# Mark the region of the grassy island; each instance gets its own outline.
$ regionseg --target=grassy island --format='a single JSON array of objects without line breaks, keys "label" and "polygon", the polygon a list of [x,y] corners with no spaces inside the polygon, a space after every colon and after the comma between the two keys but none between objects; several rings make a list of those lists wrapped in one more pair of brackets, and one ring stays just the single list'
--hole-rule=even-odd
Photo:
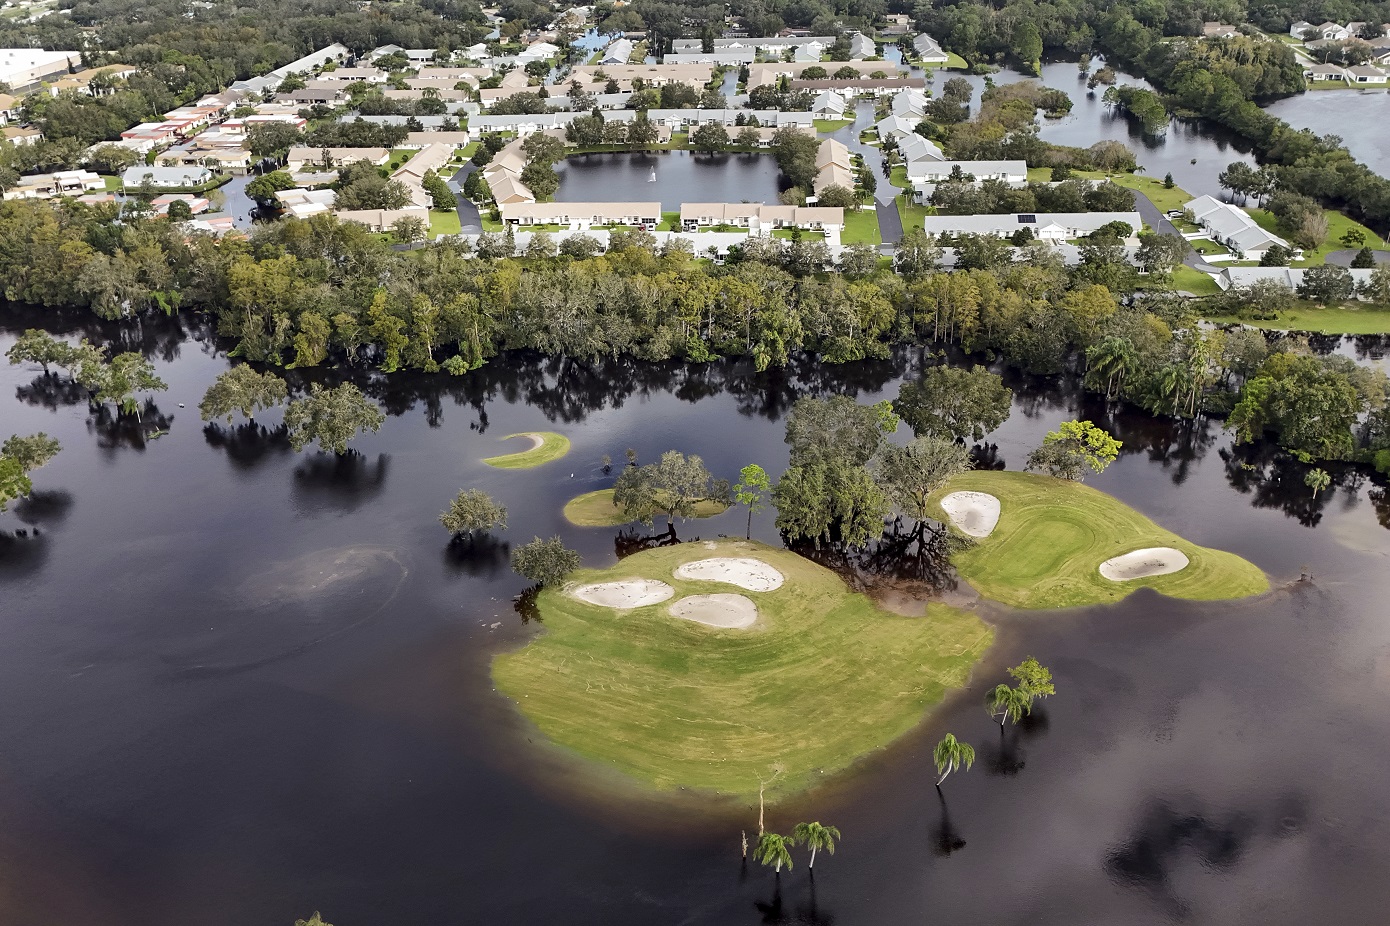
[{"label": "grassy island", "polygon": [[[583,494],[570,500],[564,507],[564,516],[572,524],[583,527],[610,527],[631,523],[634,519],[626,517],[614,502],[613,489],[605,489]],[[703,501],[696,504],[694,517],[699,518],[713,517],[727,510],[727,506],[711,501]]]},{"label": "grassy island", "polygon": [[[975,615],[934,603],[925,617],[907,618],[882,610],[863,594],[851,593],[835,573],[794,554],[753,542],[688,543],[638,553],[605,571],[583,570],[570,578],[580,584],[641,578],[668,583],[675,593],[667,602],[621,611],[582,602],[558,587],[543,590],[537,600],[545,631],[521,650],[494,659],[494,682],[550,740],[660,789],[686,787],[746,797],[756,795],[761,778],[771,793],[788,794],[805,788],[909,731],[949,689],[965,684],[972,666],[992,641],[993,631]],[[777,569],[785,579],[780,588],[758,593],[723,582],[683,580],[673,574],[682,563],[715,557],[753,557]],[[669,608],[684,596],[736,592],[754,600],[758,621],[746,629],[720,629],[671,616]]]},{"label": "grassy island", "polygon": [[529,449],[513,453],[485,458],[483,463],[497,468],[510,469],[534,468],[561,458],[568,454],[571,445],[569,439],[563,435],[555,432],[524,432],[505,436],[500,440],[509,440],[517,438],[531,439],[532,445]]},{"label": "grassy island", "polygon": [[[936,497],[963,491],[986,493],[1000,499],[1000,516],[994,531],[952,559],[958,571],[982,596],[1021,608],[1035,609],[1080,606],[1118,601],[1142,586],[1172,597],[1201,600],[1233,599],[1266,592],[1269,583],[1261,570],[1237,555],[1192,544],[1107,494],[1081,484],[1044,476],[1017,472],[979,471],[956,476]],[[1189,565],[1177,572],[1113,582],[1100,574],[1099,566],[1108,559],[1142,548],[1174,548],[1188,557]]]}]

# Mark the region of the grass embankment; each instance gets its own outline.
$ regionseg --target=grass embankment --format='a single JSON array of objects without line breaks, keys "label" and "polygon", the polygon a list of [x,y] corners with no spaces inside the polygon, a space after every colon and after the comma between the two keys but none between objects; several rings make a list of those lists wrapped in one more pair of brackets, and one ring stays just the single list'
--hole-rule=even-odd
[{"label": "grass embankment", "polygon": [[[1330,252],[1341,250],[1358,250],[1360,246],[1349,246],[1341,241],[1344,235],[1353,230],[1358,231],[1364,236],[1366,246],[1373,250],[1387,250],[1386,242],[1378,235],[1362,224],[1339,212],[1328,209],[1324,211],[1327,222],[1328,230],[1324,243],[1315,250],[1303,252],[1303,258],[1292,263],[1293,268],[1322,265]],[[1248,209],[1249,214],[1260,227],[1273,234],[1285,236],[1279,229],[1277,220],[1273,214],[1263,209]]]},{"label": "grass embankment", "polygon": [[912,202],[911,193],[897,196],[895,200],[904,232],[916,229],[920,230],[924,228],[924,218],[935,214],[934,207],[919,204]]},{"label": "grass embankment", "polygon": [[[603,489],[578,496],[567,503],[563,511],[565,518],[574,525],[584,527],[611,527],[632,523],[635,519],[626,517],[615,503],[612,489]],[[727,511],[727,506],[715,502],[705,501],[695,505],[695,518],[709,518]]]},{"label": "grass embankment", "polygon": [[817,133],[832,133],[840,129],[853,124],[854,119],[813,119],[814,127]]},{"label": "grass embankment", "polygon": [[[1268,580],[1256,566],[1233,554],[1192,544],[1109,495],[1081,484],[1033,474],[994,471],[966,473],[954,479],[938,496],[954,491],[978,491],[993,495],[1001,501],[1000,521],[991,535],[952,559],[957,570],[982,596],[1024,609],[1057,608],[1116,602],[1143,585],[1171,597],[1204,600],[1233,599],[1261,593],[1268,589]],[[1190,566],[1173,574],[1116,582],[1102,578],[1097,568],[1112,557],[1147,547],[1173,547],[1189,557]]]},{"label": "grass embankment", "polygon": [[553,461],[565,456],[570,451],[570,440],[563,435],[555,432],[524,432],[505,436],[500,440],[509,440],[514,438],[537,439],[541,442],[530,449],[514,453],[485,458],[483,463],[497,468],[512,469],[533,468]]},{"label": "grass embankment", "polygon": [[1216,281],[1208,274],[1185,265],[1181,265],[1173,270],[1171,287],[1175,290],[1199,296],[1217,295],[1222,291]]},{"label": "grass embankment", "polygon": [[[802,790],[906,733],[952,688],[966,684],[971,667],[993,640],[993,631],[975,615],[933,603],[924,618],[904,618],[881,610],[864,595],[851,593],[834,573],[794,554],[753,543],[725,541],[717,545],[685,544],[641,552],[604,571],[582,570],[571,578],[580,583],[646,577],[675,586],[676,598],[658,605],[622,612],[583,603],[556,589],[543,589],[537,601],[545,632],[521,650],[494,659],[493,681],[550,740],[662,790],[680,786],[752,798],[769,778],[768,793],[784,795]],[[681,562],[728,555],[758,557],[781,571],[787,581],[776,591],[759,593],[720,583],[679,580],[672,573]],[[746,630],[721,630],[668,616],[669,605],[686,594],[740,593],[756,601],[759,622]]]},{"label": "grass embankment", "polygon": [[1274,330],[1307,331],[1322,334],[1366,335],[1390,333],[1390,309],[1365,305],[1361,306],[1322,307],[1300,300],[1301,306],[1277,314],[1274,319],[1244,319],[1231,316],[1204,316],[1210,321],[1220,324],[1240,324],[1252,327]]}]

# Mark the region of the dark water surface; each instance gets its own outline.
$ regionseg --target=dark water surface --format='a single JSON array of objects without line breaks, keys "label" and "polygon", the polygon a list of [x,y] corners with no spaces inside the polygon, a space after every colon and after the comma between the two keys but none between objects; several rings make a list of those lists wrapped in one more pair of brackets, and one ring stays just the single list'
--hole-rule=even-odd
[{"label": "dark water surface", "polygon": [[1306,128],[1318,135],[1337,135],[1354,157],[1382,176],[1390,175],[1390,92],[1381,89],[1307,92],[1285,98],[1264,107],[1266,111],[1300,129]]},{"label": "dark water surface", "polygon": [[781,175],[771,154],[700,154],[686,149],[646,153],[623,152],[577,155],[566,158],[554,165],[561,182],[555,200],[563,202],[614,202],[661,201],[663,211],[678,211],[684,202],[760,202],[776,204]]},{"label": "dark water surface", "polygon": [[[466,378],[397,376],[368,385],[390,416],[346,461],[290,451],[273,429],[203,429],[195,405],[227,360],[204,338],[149,325],[127,344],[150,353],[170,386],[145,417],[166,416],[169,434],[146,444],[28,368],[0,367],[3,433],[47,430],[65,450],[35,476],[40,492],[0,519],[0,923],[156,926],[286,924],[317,909],[338,924],[759,924],[1373,923],[1389,903],[1385,712],[1390,703],[1386,492],[1340,471],[1333,489],[1312,500],[1296,465],[1259,451],[1235,453],[1216,426],[1183,427],[1108,411],[1063,382],[1014,378],[1015,414],[996,436],[998,457],[1014,469],[1047,429],[1080,413],[1106,423],[1126,442],[1123,458],[1093,482],[1195,542],[1233,550],[1267,569],[1280,589],[1256,601],[1214,604],[1169,601],[1145,590],[1119,606],[1062,613],[989,613],[1002,632],[970,687],[907,739],[815,792],[769,810],[768,824],[783,831],[805,818],[839,825],[845,839],[812,888],[802,864],[782,878],[739,864],[738,829],[756,827],[756,810],[685,795],[657,798],[546,746],[489,683],[488,659],[544,631],[511,609],[523,583],[505,567],[506,544],[559,533],[594,567],[615,561],[615,531],[571,528],[559,512],[568,497],[606,484],[597,460],[633,447],[644,461],[671,447],[700,453],[720,476],[757,461],[776,476],[786,464],[782,416],[798,392],[845,392],[867,402],[890,396],[919,357],[757,376],[740,363],[686,368],[508,358]],[[979,704],[1006,666],[1031,652],[1054,671],[1059,691],[1025,727],[1000,735]],[[466,552],[450,548],[435,516],[461,486],[490,491],[511,509],[504,541]],[[498,471],[481,465],[505,433],[559,429],[574,441],[570,457],[534,471]],[[946,729],[977,745],[976,768],[947,782],[943,805],[931,785],[930,746]],[[683,538],[742,531],[742,513],[681,527]],[[32,319],[9,312],[0,350]],[[754,518],[755,536],[775,543],[770,511]]]}]

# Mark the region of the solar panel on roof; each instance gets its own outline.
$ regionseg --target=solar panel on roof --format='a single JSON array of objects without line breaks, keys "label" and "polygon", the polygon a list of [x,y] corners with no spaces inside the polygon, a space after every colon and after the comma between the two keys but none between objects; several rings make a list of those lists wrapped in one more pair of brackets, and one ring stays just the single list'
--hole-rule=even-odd
[{"label": "solar panel on roof", "polygon": [[1018,224],[1036,224],[1036,216],[1032,214],[1018,214],[1017,218]]}]

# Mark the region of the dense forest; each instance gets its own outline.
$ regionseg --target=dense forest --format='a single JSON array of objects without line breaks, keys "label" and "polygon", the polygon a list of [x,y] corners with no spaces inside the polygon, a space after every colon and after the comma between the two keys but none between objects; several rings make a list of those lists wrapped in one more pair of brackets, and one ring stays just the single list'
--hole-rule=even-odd
[{"label": "dense forest", "polygon": [[[305,367],[331,363],[463,374],[504,350],[529,349],[589,361],[622,356],[702,362],[719,356],[752,358],[759,369],[786,364],[796,352],[813,352],[829,364],[885,356],[896,343],[952,343],[1039,374],[1084,369],[1088,387],[1164,415],[1230,414],[1245,439],[1273,432],[1287,449],[1311,459],[1390,458],[1385,377],[1339,358],[1272,356],[1260,332],[1201,329],[1189,301],[1166,294],[1163,285],[1180,252],[1149,235],[1138,257],[1146,276],[1128,262],[1117,238],[1103,236],[1083,244],[1081,264],[1066,268],[1055,250],[1034,243],[1016,261],[1006,242],[986,237],[956,239],[957,270],[943,272],[939,247],[919,231],[899,243],[895,268],[886,268],[868,246],[848,248],[833,272],[823,241],[751,239],[722,266],[699,261],[684,242],[659,247],[646,232],[613,232],[607,254],[590,238],[575,235],[558,246],[545,234],[535,234],[522,254],[507,234],[484,235],[474,255],[464,242],[447,240],[413,251],[394,251],[361,227],[324,216],[263,226],[248,239],[184,234],[169,221],[139,219],[117,226],[98,208],[13,201],[0,207],[0,269],[7,298],[41,306],[85,305],[106,319],[156,309],[206,312],[237,355],[263,364]],[[1375,413],[1366,433],[1353,432],[1366,412]],[[1390,292],[1390,268],[1378,283]]]}]

